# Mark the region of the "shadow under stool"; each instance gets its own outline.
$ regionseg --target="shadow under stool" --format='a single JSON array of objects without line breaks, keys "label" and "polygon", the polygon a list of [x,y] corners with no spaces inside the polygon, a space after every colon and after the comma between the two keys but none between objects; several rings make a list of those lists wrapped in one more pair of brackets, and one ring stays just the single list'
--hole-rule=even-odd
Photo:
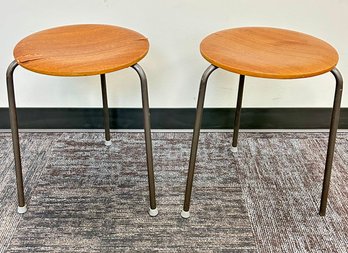
[{"label": "shadow under stool", "polygon": [[202,77],[200,85],[192,143],[190,157],[184,204],[181,214],[182,218],[190,218],[189,212],[192,188],[198,144],[200,130],[207,82],[210,75],[218,68],[220,68],[240,75],[232,144],[232,151],[237,153],[237,144],[245,76],[278,79],[292,79],[312,77],[329,72],[333,73],[336,83],[330,130],[320,208],[319,214],[324,217],[326,210],[336,136],[339,121],[340,107],[343,85],[343,80],[341,75],[336,66],[338,62],[338,54],[334,48],[327,43],[319,39],[306,34],[288,30],[274,28],[258,27],[247,27],[224,30],[214,33],[208,36],[201,42],[200,49],[202,55],[211,65],[207,68]]},{"label": "shadow under stool", "polygon": [[17,118],[13,77],[15,68],[19,65],[28,70],[41,74],[66,77],[100,75],[104,117],[105,137],[105,145],[111,145],[109,122],[109,117],[106,82],[106,73],[112,72],[126,68],[131,67],[136,71],[140,79],[143,111],[144,115],[144,124],[147,164],[150,204],[149,214],[155,217],[158,213],[156,205],[151,133],[149,105],[147,82],[145,73],[138,63],[147,54],[149,47],[149,42],[144,36],[134,31],[120,27],[108,25],[97,25],[88,24],[84,25],[78,25],[64,26],[50,29],[35,33],[25,38],[18,43],[14,50],[14,56],[15,60],[9,65],[7,72],[7,85],[12,136],[15,162],[18,203],[18,213],[25,213],[27,209],[25,200],[24,191]]}]

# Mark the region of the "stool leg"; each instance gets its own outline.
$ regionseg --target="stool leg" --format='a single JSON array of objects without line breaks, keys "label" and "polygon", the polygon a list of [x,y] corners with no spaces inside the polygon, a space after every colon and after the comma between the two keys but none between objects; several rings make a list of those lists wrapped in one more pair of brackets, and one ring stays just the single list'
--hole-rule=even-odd
[{"label": "stool leg", "polygon": [[236,109],[235,113],[234,126],[233,138],[232,147],[232,152],[237,152],[237,148],[238,136],[240,124],[240,118],[242,103],[243,94],[245,77],[244,75],[240,75],[239,83],[238,94]]},{"label": "stool leg", "polygon": [[217,67],[211,64],[206,70],[203,75],[201,79],[200,87],[197,105],[195,122],[191,149],[189,166],[187,180],[183,210],[182,209],[181,216],[184,218],[189,218],[190,214],[189,212],[191,196],[193,180],[195,165],[198,146],[199,137],[202,118],[205,95],[207,82],[210,75],[213,71],[217,69]]},{"label": "stool leg", "polygon": [[12,137],[14,157],[15,162],[16,176],[17,191],[18,201],[18,210],[17,208],[18,213],[26,213],[27,209],[25,202],[24,191],[23,180],[21,160],[20,149],[19,137],[18,130],[18,124],[16,107],[14,89],[13,74],[15,69],[18,65],[17,61],[13,61],[9,66],[6,73],[7,87],[8,94],[9,108],[10,121]]},{"label": "stool leg", "polygon": [[141,83],[142,101],[144,117],[144,127],[145,137],[146,151],[147,161],[148,179],[149,189],[150,203],[150,207],[149,212],[150,216],[157,216],[158,212],[156,205],[155,189],[155,185],[153,165],[152,143],[151,136],[151,128],[150,119],[149,102],[147,84],[147,79],[144,71],[139,64],[136,64],[131,67],[138,73]]},{"label": "stool leg", "polygon": [[100,75],[101,79],[101,87],[102,93],[103,107],[104,119],[105,137],[105,144],[106,146],[110,146],[111,145],[110,130],[109,113],[107,95],[106,82],[106,78],[105,74],[102,74]]},{"label": "stool leg", "polygon": [[327,204],[327,201],[329,189],[331,174],[335,143],[336,139],[336,135],[338,127],[340,111],[340,107],[343,87],[343,79],[338,69],[334,68],[331,72],[334,76],[336,81],[336,86],[334,99],[334,103],[332,112],[331,121],[330,131],[328,145],[326,161],[322,193],[320,209],[319,215],[325,216]]}]

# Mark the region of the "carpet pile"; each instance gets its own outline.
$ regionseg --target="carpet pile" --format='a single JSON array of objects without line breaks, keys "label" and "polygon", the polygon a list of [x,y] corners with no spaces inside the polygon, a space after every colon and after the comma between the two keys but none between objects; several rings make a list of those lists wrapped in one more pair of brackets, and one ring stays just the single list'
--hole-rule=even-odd
[{"label": "carpet pile", "polygon": [[348,252],[348,178],[346,167],[348,160],[348,135],[343,133],[338,135],[327,213],[326,217],[319,217],[318,212],[327,141],[327,133],[240,133],[238,154],[230,151],[231,133],[201,133],[192,199],[191,218],[186,221],[180,217],[184,193],[192,133],[153,133],[154,164],[159,215],[153,219],[146,213],[149,205],[144,137],[142,133],[112,133],[112,147],[103,146],[103,133],[24,133],[20,135],[28,212],[23,215],[16,214],[16,192],[11,137],[8,133],[0,133],[0,202],[0,252],[343,252]]}]

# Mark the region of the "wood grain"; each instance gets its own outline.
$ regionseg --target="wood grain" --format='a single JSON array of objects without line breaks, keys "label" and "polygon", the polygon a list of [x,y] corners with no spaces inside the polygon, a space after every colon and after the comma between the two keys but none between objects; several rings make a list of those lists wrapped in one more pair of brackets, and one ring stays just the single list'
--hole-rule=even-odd
[{"label": "wood grain", "polygon": [[312,36],[305,34],[288,30],[274,28],[260,27],[245,27],[220,31],[207,36],[201,43],[200,47],[201,53],[205,59],[214,65],[223,69],[243,75],[267,78],[283,79],[300,78],[315,76],[332,70],[336,65],[338,61],[338,54],[336,50],[326,42]]},{"label": "wood grain", "polygon": [[147,54],[149,47],[148,40],[142,35],[134,31],[120,27],[108,25],[99,25],[85,24],[59,27],[46,30],[30,35],[19,42],[14,49],[14,56],[19,65],[29,70],[39,73],[58,76],[82,76],[102,74],[129,67],[141,60]]}]

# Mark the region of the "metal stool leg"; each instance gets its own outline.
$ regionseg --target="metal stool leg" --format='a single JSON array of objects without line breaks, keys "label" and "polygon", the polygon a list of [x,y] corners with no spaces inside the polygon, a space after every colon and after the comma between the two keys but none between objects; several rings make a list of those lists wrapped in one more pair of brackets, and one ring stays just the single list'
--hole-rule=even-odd
[{"label": "metal stool leg", "polygon": [[18,126],[16,106],[15,99],[14,89],[13,74],[15,69],[18,65],[17,61],[13,61],[9,66],[6,73],[7,85],[8,96],[9,106],[10,121],[12,136],[13,147],[15,164],[16,174],[17,193],[18,199],[18,210],[17,208],[18,213],[26,213],[27,209],[25,202],[24,192],[23,179],[21,162],[20,147],[18,131]]},{"label": "metal stool leg", "polygon": [[237,148],[238,136],[240,124],[240,117],[242,105],[242,101],[243,95],[244,85],[245,77],[244,75],[240,75],[239,83],[238,94],[236,109],[235,113],[234,126],[233,138],[232,147],[232,152],[237,152],[238,149]]},{"label": "metal stool leg", "polygon": [[336,81],[336,86],[334,99],[334,103],[332,112],[329,139],[327,153],[323,185],[321,201],[320,210],[319,214],[322,216],[325,216],[327,204],[327,201],[329,189],[331,174],[335,143],[336,139],[336,135],[338,127],[340,111],[340,107],[343,87],[343,79],[338,69],[334,68],[331,72],[334,76]]},{"label": "metal stool leg", "polygon": [[195,122],[191,150],[190,159],[186,186],[184,206],[181,215],[184,218],[189,218],[190,216],[189,212],[191,195],[196,158],[198,146],[199,137],[202,118],[204,102],[205,95],[207,82],[210,75],[213,71],[217,69],[217,67],[211,64],[206,70],[203,75],[201,79],[200,87],[197,105]]},{"label": "metal stool leg", "polygon": [[144,129],[145,135],[146,153],[147,159],[148,181],[149,187],[150,203],[150,207],[149,212],[150,216],[157,216],[158,212],[156,207],[155,186],[154,174],[153,165],[152,142],[151,137],[151,130],[150,117],[149,104],[147,84],[147,81],[145,73],[139,64],[136,64],[131,67],[138,73],[141,83],[142,101],[144,117]]},{"label": "metal stool leg", "polygon": [[105,137],[105,144],[106,146],[110,146],[111,145],[110,130],[109,114],[108,105],[107,94],[106,83],[106,79],[105,74],[102,74],[100,75],[101,79],[101,87],[102,93],[103,107],[104,119]]}]

